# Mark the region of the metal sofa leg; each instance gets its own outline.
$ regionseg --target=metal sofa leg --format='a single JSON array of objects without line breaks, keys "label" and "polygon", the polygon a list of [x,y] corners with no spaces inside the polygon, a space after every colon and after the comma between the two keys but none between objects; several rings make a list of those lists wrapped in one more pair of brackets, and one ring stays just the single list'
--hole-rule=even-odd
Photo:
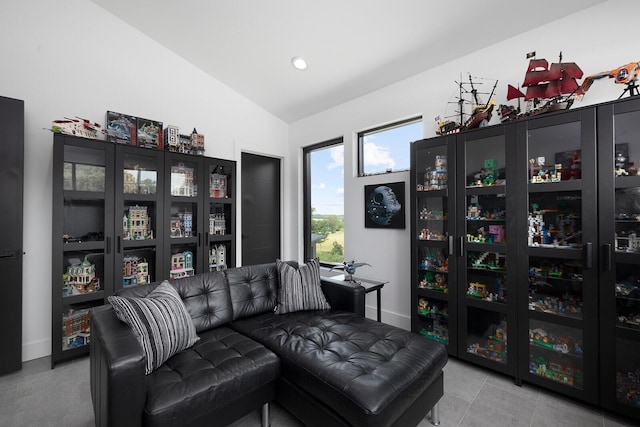
[{"label": "metal sofa leg", "polygon": [[262,407],[261,417],[262,421],[262,427],[270,427],[270,408],[269,403],[265,403]]},{"label": "metal sofa leg", "polygon": [[439,402],[435,404],[431,410],[431,417],[430,421],[432,425],[436,426],[440,425],[439,410]]}]

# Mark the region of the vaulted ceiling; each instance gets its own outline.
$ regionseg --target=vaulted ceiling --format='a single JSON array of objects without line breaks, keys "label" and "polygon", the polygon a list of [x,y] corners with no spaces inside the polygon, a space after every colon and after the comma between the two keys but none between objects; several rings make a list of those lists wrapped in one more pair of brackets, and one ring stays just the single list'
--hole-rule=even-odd
[{"label": "vaulted ceiling", "polygon": [[[537,0],[533,2],[506,2],[502,0],[458,0],[453,2],[422,0],[161,0],[91,0],[96,4],[126,22],[157,42],[286,122],[290,123],[376,90],[487,46],[600,3],[605,0]],[[301,55],[309,64],[304,72],[293,68],[291,59]]]}]

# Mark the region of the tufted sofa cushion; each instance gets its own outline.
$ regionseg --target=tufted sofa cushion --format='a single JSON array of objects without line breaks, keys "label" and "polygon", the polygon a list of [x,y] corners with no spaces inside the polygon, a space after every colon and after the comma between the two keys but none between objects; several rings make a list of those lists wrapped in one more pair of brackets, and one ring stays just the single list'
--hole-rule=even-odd
[{"label": "tufted sofa cushion", "polygon": [[225,270],[224,272],[228,281],[233,309],[233,320],[268,312],[272,312],[276,305],[279,280],[278,271],[275,263],[251,266],[247,266]]},{"label": "tufted sofa cushion", "polygon": [[[280,374],[280,362],[276,355],[258,343],[226,327],[218,327],[202,333],[200,341],[190,348],[176,355],[147,377],[147,395],[144,413],[144,424],[148,426],[183,426],[205,420],[218,410],[224,412],[224,408],[234,404],[242,404],[242,400],[253,398],[252,393],[261,389],[274,390],[271,386]],[[224,424],[218,417],[218,422]]]},{"label": "tufted sofa cushion", "polygon": [[[233,314],[229,288],[226,283],[226,279],[222,271],[215,271],[194,276],[170,281],[170,284],[176,288],[193,322],[197,333],[228,323],[232,320]],[[155,289],[159,283],[154,283],[145,285],[125,288],[116,292],[117,296],[138,297],[145,297]]]},{"label": "tufted sofa cushion", "polygon": [[446,350],[443,346],[401,329],[346,312],[329,311],[291,313],[283,315],[265,314],[233,322],[233,328],[272,349],[281,359],[283,376],[294,382],[302,389],[343,416],[350,425],[388,426],[405,412],[441,372],[447,360]]}]

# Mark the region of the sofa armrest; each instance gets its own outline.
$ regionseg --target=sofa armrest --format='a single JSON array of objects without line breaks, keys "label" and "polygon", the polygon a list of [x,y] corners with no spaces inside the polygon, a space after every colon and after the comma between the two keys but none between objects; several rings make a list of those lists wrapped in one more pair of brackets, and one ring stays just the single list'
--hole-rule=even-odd
[{"label": "sofa armrest", "polygon": [[90,309],[91,339],[90,344],[90,376],[91,394],[94,410],[96,427],[119,426],[137,426],[141,425],[146,396],[145,359],[143,349],[128,326],[117,318],[113,309],[109,304]]},{"label": "sofa armrest", "polygon": [[338,282],[321,278],[321,287],[326,298],[332,309],[348,311],[352,312],[363,317],[365,316],[365,290],[362,286],[353,284],[346,282]]}]

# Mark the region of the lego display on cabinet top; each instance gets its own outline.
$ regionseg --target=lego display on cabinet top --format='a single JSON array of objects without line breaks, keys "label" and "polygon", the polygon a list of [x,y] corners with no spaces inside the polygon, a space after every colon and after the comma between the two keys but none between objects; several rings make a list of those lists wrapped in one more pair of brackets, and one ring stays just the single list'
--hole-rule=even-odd
[{"label": "lego display on cabinet top", "polygon": [[68,118],[53,120],[52,123],[51,128],[47,129],[54,133],[58,133],[87,138],[96,139],[104,133],[99,123],[90,121],[90,120],[83,118],[77,117],[75,118]]}]

